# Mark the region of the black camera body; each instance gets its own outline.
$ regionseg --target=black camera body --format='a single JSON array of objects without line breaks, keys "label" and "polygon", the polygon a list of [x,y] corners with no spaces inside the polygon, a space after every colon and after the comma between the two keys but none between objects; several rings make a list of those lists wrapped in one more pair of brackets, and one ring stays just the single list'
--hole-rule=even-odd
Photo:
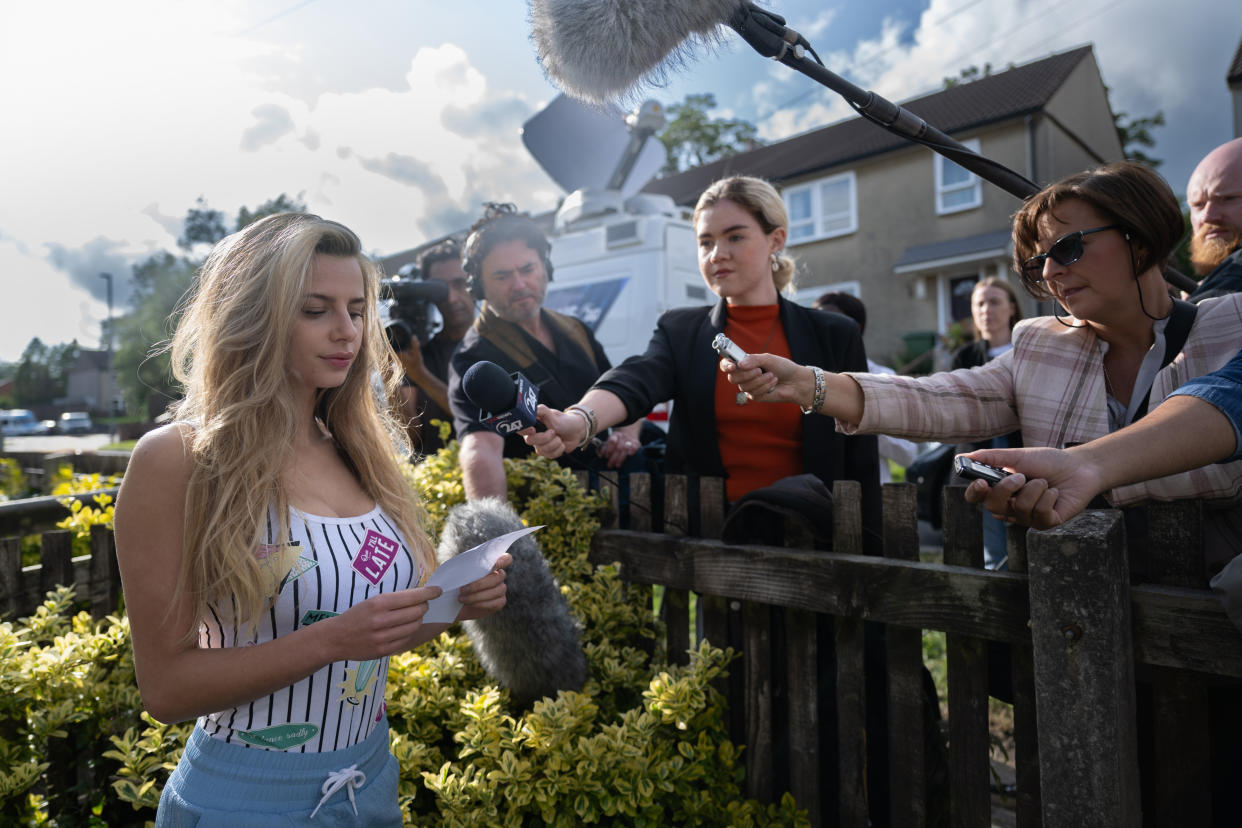
[{"label": "black camera body", "polygon": [[439,316],[436,305],[447,300],[449,293],[448,285],[440,281],[408,278],[404,267],[395,278],[381,280],[380,299],[388,301],[389,320],[385,326],[385,333],[394,351],[399,352],[406,350],[415,338],[424,346],[439,328]]}]

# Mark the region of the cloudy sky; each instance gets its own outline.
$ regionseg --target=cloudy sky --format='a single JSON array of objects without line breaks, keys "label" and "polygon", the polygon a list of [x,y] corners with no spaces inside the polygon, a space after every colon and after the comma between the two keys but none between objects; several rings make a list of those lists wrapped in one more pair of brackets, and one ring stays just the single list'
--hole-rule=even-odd
[{"label": "cloudy sky", "polygon": [[[115,273],[115,312],[127,310],[129,267],[160,249],[174,250],[185,212],[201,197],[228,216],[280,194],[300,195],[312,211],[350,225],[374,254],[394,253],[466,224],[484,200],[511,200],[533,210],[551,208],[562,193],[525,152],[518,136],[521,124],[558,93],[543,77],[534,55],[523,0],[214,0],[210,3],[177,0],[47,1],[0,4],[0,361],[16,361],[31,338],[99,347],[106,285],[99,272]],[[1169,125],[1156,132],[1163,172],[1179,194],[1198,157],[1233,135],[1224,75],[1242,34],[1234,0],[774,0],[767,4],[805,34],[835,73],[896,102],[928,92],[968,65],[1022,63],[1087,43],[1093,44],[1116,110],[1139,116],[1163,110]],[[670,105],[697,91],[716,95],[719,115],[750,119],[770,141],[846,118],[850,111],[839,98],[781,65],[765,61],[732,34],[647,95]]]}]

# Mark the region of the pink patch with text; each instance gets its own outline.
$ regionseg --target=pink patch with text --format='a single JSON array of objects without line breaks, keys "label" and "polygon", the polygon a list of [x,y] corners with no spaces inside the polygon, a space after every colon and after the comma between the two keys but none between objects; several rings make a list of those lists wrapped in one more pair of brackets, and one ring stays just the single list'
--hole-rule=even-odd
[{"label": "pink patch with text", "polygon": [[366,537],[352,562],[352,568],[373,585],[378,585],[394,561],[399,548],[398,543],[373,530],[368,530]]}]

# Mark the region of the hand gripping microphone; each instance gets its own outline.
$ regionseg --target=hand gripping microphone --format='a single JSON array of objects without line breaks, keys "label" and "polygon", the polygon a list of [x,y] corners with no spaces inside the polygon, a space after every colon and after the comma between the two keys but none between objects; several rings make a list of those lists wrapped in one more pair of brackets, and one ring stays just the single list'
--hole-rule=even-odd
[{"label": "hand gripping microphone", "polygon": [[519,372],[509,374],[497,364],[489,361],[479,361],[472,365],[462,377],[462,389],[467,398],[480,409],[479,421],[503,436],[537,425],[536,412],[538,401],[538,388],[531,383]]}]

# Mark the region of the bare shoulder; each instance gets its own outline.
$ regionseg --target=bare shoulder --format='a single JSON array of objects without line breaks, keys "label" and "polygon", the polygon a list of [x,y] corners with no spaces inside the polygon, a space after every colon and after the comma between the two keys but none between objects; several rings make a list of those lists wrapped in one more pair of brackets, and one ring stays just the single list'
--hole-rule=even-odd
[{"label": "bare shoulder", "polygon": [[147,507],[156,506],[163,508],[179,500],[183,503],[185,490],[192,466],[192,460],[188,444],[190,433],[189,427],[182,424],[170,424],[148,433],[139,440],[131,455],[118,496],[117,509],[121,514],[140,505]]},{"label": "bare shoulder", "polygon": [[191,462],[191,458],[188,444],[191,436],[190,427],[184,424],[169,424],[149,432],[138,441],[131,455],[127,476],[134,472],[154,474],[174,474],[183,470],[187,477]]}]

